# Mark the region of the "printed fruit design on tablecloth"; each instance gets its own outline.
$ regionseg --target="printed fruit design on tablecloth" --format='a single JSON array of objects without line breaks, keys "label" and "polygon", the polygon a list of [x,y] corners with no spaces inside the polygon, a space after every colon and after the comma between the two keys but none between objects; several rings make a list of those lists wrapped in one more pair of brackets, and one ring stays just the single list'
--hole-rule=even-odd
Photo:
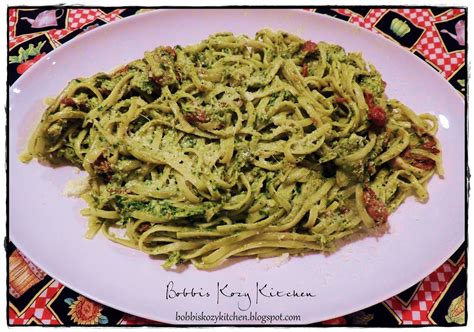
[{"label": "printed fruit design on tablecloth", "polygon": [[68,313],[74,323],[81,325],[95,325],[99,324],[103,325],[108,323],[108,318],[101,313],[103,307],[99,304],[80,295],[76,300],[69,298],[65,299],[65,301],[69,306],[70,311]]},{"label": "printed fruit design on tablecloth", "polygon": [[399,37],[403,37],[408,33],[412,30],[411,29],[409,25],[404,21],[401,20],[397,18],[394,18],[391,23],[390,28],[390,30],[394,33]]},{"label": "printed fruit design on tablecloth", "polygon": [[455,323],[461,325],[465,324],[465,294],[463,291],[463,294],[453,300],[448,309],[448,312],[445,318],[448,323]]},{"label": "printed fruit design on tablecloth", "polygon": [[40,53],[42,48],[46,42],[42,41],[35,46],[34,44],[29,44],[27,50],[22,47],[18,50],[18,55],[14,56],[9,56],[9,64],[13,64],[17,63],[19,64],[16,69],[17,73],[21,75],[35,63],[47,54],[45,53]]}]

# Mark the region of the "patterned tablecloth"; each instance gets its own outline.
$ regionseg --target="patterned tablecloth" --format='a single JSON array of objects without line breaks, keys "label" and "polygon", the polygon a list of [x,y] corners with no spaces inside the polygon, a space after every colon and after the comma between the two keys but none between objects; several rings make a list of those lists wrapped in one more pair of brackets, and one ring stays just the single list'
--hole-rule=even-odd
[{"label": "patterned tablecloth", "polygon": [[[460,94],[465,95],[466,66],[465,61],[465,28],[466,14],[463,8],[370,8],[366,7],[336,8],[322,7],[308,10],[326,14],[376,32],[405,47],[430,65],[433,69],[448,80]],[[92,301],[64,286],[39,269],[10,242],[7,246],[9,266],[8,322],[12,325],[157,325],[161,324],[132,316]],[[450,325],[463,324],[465,319],[465,294],[466,288],[465,245],[463,244],[452,257],[428,276],[405,291],[383,302],[355,313],[327,321],[317,323],[313,325],[385,326],[408,325]],[[9,51],[8,80],[9,86],[42,56],[77,36],[103,25],[151,9],[127,8],[59,8],[9,8]]]}]

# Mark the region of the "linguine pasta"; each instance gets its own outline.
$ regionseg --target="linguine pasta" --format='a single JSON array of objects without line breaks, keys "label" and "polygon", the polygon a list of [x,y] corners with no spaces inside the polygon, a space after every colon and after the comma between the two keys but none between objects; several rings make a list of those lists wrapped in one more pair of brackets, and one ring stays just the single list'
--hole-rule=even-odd
[{"label": "linguine pasta", "polygon": [[164,267],[169,268],[179,263],[190,262],[200,269],[212,269],[234,256],[270,257],[285,254],[292,255],[334,250],[339,240],[385,226],[389,215],[411,194],[423,202],[429,198],[425,185],[434,173],[443,174],[439,142],[435,137],[438,120],[431,114],[417,114],[398,101],[387,99],[384,93],[385,83],[374,67],[366,64],[360,53],[346,53],[342,47],[321,42],[305,41],[291,34],[263,29],[253,38],[219,32],[198,44],[185,47],[159,47],[112,73],[99,73],[91,77],[72,80],[56,99],[51,101],[29,143],[28,150],[21,158],[25,161],[35,158],[53,163],[68,163],[86,171],[90,177],[90,186],[82,197],[90,206],[81,213],[89,218],[86,237],[91,238],[99,231],[112,241],[140,250],[149,255],[167,257]]}]

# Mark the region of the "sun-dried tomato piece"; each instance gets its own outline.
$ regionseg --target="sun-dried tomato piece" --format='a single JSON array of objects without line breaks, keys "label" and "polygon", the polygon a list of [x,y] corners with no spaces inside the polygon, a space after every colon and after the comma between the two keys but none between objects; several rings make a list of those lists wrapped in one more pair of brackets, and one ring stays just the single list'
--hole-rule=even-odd
[{"label": "sun-dried tomato piece", "polygon": [[337,97],[334,99],[335,103],[339,104],[342,103],[348,102],[347,98],[338,96],[339,97]]},{"label": "sun-dried tomato piece", "polygon": [[413,153],[410,149],[409,147],[402,152],[400,156],[404,159],[411,165],[417,168],[419,168],[425,170],[429,170],[433,169],[436,165],[435,161],[427,157],[417,154]]},{"label": "sun-dried tomato piece", "polygon": [[110,181],[111,178],[114,172],[112,166],[108,160],[101,154],[95,161],[93,164],[94,168],[94,169],[99,177],[106,181]]},{"label": "sun-dried tomato piece", "polygon": [[76,106],[76,103],[73,98],[69,97],[65,97],[61,100],[61,104],[65,105],[66,106],[72,106],[70,107]]},{"label": "sun-dried tomato piece", "polygon": [[197,111],[190,113],[189,113],[184,116],[187,121],[191,123],[197,123],[195,122],[201,123],[208,122],[206,112],[203,110],[197,110]]},{"label": "sun-dried tomato piece", "polygon": [[385,111],[382,107],[376,105],[374,101],[373,95],[369,92],[368,91],[364,91],[364,98],[368,106],[368,118],[371,122],[374,127],[377,128],[384,128],[388,120],[387,115]]},{"label": "sun-dried tomato piece", "polygon": [[302,68],[302,72],[301,73],[303,77],[307,77],[308,75],[308,68],[307,63],[304,63]]},{"label": "sun-dried tomato piece", "polygon": [[423,142],[421,145],[421,148],[429,151],[432,153],[436,154],[440,153],[440,151],[436,146],[436,142],[433,136],[429,135],[430,134],[426,134],[422,136]]},{"label": "sun-dried tomato piece", "polygon": [[176,56],[176,51],[174,50],[175,49],[169,46],[165,46],[167,47],[164,47],[164,51],[165,51],[170,54],[173,58],[176,58],[177,54]]},{"label": "sun-dried tomato piece", "polygon": [[421,160],[414,160],[411,164],[412,166],[425,170],[432,170],[436,165],[435,161],[431,159],[425,157],[425,159]]},{"label": "sun-dried tomato piece", "polygon": [[364,94],[364,98],[367,104],[369,109],[375,106],[373,99],[373,95],[369,92],[368,91],[364,91],[363,94]]},{"label": "sun-dried tomato piece", "polygon": [[383,223],[387,222],[388,217],[389,213],[387,208],[383,202],[379,200],[374,191],[370,188],[366,188],[364,191],[363,196],[364,203],[366,210],[370,217],[371,217],[376,221],[374,222]]},{"label": "sun-dried tomato piece", "polygon": [[303,52],[311,53],[315,51],[317,46],[318,45],[310,40],[309,40],[305,42],[302,47]]},{"label": "sun-dried tomato piece", "polygon": [[377,127],[381,128],[385,126],[387,122],[387,115],[385,111],[380,107],[379,106],[375,106],[371,108],[369,108],[368,114],[368,118],[371,122],[371,123]]},{"label": "sun-dried tomato piece", "polygon": [[151,228],[151,224],[149,223],[143,223],[139,225],[137,229],[139,233],[142,233],[146,231]]}]

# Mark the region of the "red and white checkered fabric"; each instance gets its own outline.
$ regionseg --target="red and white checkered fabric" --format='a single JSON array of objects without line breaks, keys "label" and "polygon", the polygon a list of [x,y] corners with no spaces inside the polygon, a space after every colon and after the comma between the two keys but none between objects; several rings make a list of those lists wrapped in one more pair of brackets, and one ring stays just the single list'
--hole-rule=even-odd
[{"label": "red and white checkered fabric", "polygon": [[33,317],[35,317],[44,325],[59,325],[59,321],[55,317],[47,305],[58,291],[63,287],[57,280],[53,280],[51,284],[41,293],[21,316],[17,316],[16,312],[10,307],[9,310],[9,324],[14,325],[26,325],[29,320]]},{"label": "red and white checkered fabric", "polygon": [[9,39],[11,39],[13,37],[14,29],[16,21],[16,10],[14,9],[9,9],[8,26]]},{"label": "red and white checkered fabric", "polygon": [[410,303],[405,307],[399,300],[394,297],[384,302],[402,319],[402,325],[428,325],[432,323],[428,319],[428,313],[437,299],[446,287],[448,283],[456,272],[457,268],[453,267],[449,262],[446,262],[422,281],[422,284]]},{"label": "red and white checkered fabric", "polygon": [[338,11],[342,14],[347,15],[351,15],[349,22],[353,23],[363,28],[376,32],[378,32],[374,27],[377,22],[382,15],[386,12],[386,9],[382,9],[378,8],[377,9],[373,9],[367,14],[365,18],[348,10],[344,9],[339,9]]},{"label": "red and white checkered fabric", "polygon": [[67,23],[67,29],[76,29],[81,27],[86,24],[91,22],[97,18],[98,16],[103,15],[103,13],[97,9],[71,9],[69,12]]},{"label": "red and white checkered fabric", "polygon": [[[444,77],[450,77],[465,61],[465,51],[460,51],[449,53],[444,47],[439,35],[439,31],[435,28],[434,23],[440,21],[444,21],[458,16],[464,13],[461,9],[453,9],[438,17],[427,16],[422,22],[422,23],[426,29],[419,42],[415,47],[422,52],[426,59],[441,69],[441,72]],[[430,9],[424,9],[425,13]],[[408,15],[410,19],[412,17]]]},{"label": "red and white checkered fabric", "polygon": [[106,13],[102,13],[99,15],[101,19],[102,19],[107,22],[113,22],[122,18],[120,15],[120,13],[124,10],[120,9],[117,9],[107,14]]}]

